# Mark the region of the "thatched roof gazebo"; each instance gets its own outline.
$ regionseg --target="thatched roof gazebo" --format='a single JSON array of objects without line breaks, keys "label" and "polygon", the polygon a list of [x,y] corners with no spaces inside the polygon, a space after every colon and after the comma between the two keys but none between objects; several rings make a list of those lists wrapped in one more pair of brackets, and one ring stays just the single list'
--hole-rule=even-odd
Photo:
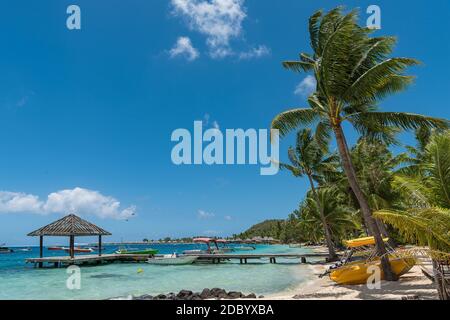
[{"label": "thatched roof gazebo", "polygon": [[102,236],[112,235],[109,232],[73,214],[70,214],[54,222],[28,234],[28,236],[36,237],[40,236],[40,258],[43,258],[43,236],[52,236],[57,237],[68,236],[70,240],[70,257],[74,258],[75,253],[74,246],[75,240],[74,242],[75,237],[86,236],[98,236],[99,256],[101,256],[102,240]]}]

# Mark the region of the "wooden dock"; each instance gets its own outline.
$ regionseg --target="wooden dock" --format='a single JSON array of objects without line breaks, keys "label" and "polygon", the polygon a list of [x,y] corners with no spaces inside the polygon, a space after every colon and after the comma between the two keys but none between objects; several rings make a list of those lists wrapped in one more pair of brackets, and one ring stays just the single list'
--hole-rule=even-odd
[{"label": "wooden dock", "polygon": [[241,264],[247,264],[248,260],[252,260],[269,259],[269,263],[277,263],[277,259],[299,259],[299,262],[303,263],[307,263],[307,258],[324,258],[328,256],[327,254],[315,253],[309,254],[191,254],[199,257],[198,260],[199,262],[204,261],[208,261],[213,263],[219,263],[224,261],[235,260],[239,260]]},{"label": "wooden dock", "polygon": [[60,256],[37,258],[31,258],[25,259],[26,263],[31,263],[38,267],[42,267],[45,265],[49,265],[55,267],[61,267],[71,265],[97,265],[105,263],[122,262],[145,262],[149,259],[149,255],[118,254],[117,254],[105,254],[101,255],[79,255],[72,258],[69,256]]},{"label": "wooden dock", "polygon": [[[150,255],[116,254],[104,254],[102,255],[79,255],[72,258],[69,256],[59,256],[39,258],[31,258],[25,259],[26,263],[31,263],[40,268],[45,266],[50,267],[62,267],[70,265],[99,265],[107,263],[121,262],[136,263],[145,263],[148,259]],[[197,262],[208,262],[216,264],[226,261],[235,260],[239,260],[241,264],[247,264],[249,260],[254,260],[269,259],[269,263],[277,263],[277,259],[299,259],[299,263],[306,263],[308,258],[322,258],[327,257],[327,254],[313,253],[311,254],[189,254],[193,256],[198,256]]]}]

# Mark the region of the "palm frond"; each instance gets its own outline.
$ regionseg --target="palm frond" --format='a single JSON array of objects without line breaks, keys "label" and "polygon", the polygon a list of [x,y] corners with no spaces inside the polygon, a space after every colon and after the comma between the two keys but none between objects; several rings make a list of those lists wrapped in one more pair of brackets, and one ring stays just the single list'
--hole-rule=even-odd
[{"label": "palm frond", "polygon": [[445,129],[449,127],[449,121],[445,119],[430,117],[417,114],[398,112],[368,112],[366,113],[362,113],[354,116],[359,122],[367,124],[370,123],[375,124],[378,126],[382,127],[390,126],[399,128],[405,130],[412,130],[416,129],[420,127],[437,128]]},{"label": "palm frond", "polygon": [[284,61],[282,64],[284,68],[295,72],[306,72],[310,71],[314,68],[314,64],[310,62],[300,61]]},{"label": "palm frond", "polygon": [[447,131],[441,134],[436,134],[432,136],[429,143],[426,148],[426,154],[425,158],[429,161],[425,161],[423,165],[427,173],[425,180],[432,190],[434,202],[438,205],[446,208],[450,208],[450,130]]},{"label": "palm frond", "polygon": [[324,11],[320,10],[315,13],[309,18],[309,23],[310,43],[312,48],[315,53],[318,51],[319,42],[318,35],[319,37],[320,20]]},{"label": "palm frond", "polygon": [[384,222],[389,224],[398,229],[403,236],[410,241],[414,241],[421,245],[429,246],[433,249],[450,249],[450,211],[440,208],[433,207],[433,208],[418,209],[405,211],[383,210],[374,212],[374,216]]},{"label": "palm frond", "polygon": [[412,81],[411,77],[400,75],[407,67],[419,64],[420,62],[414,59],[406,58],[392,58],[381,62],[373,66],[356,79],[345,91],[342,96],[347,101],[373,101],[384,96],[388,93],[396,92],[405,88]]},{"label": "palm frond", "polygon": [[297,128],[301,125],[309,125],[316,121],[318,117],[317,113],[314,110],[307,108],[303,109],[293,109],[282,113],[276,116],[273,120],[271,126],[272,129],[276,129],[280,131],[280,136],[283,137],[293,130]]}]

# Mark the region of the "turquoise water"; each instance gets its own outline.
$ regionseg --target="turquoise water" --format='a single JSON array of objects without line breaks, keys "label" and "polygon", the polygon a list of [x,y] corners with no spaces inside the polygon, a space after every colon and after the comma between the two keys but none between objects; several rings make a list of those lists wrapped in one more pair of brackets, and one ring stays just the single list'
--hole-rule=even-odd
[{"label": "turquoise water", "polygon": [[[65,286],[68,275],[65,268],[55,269],[37,269],[25,264],[24,259],[28,257],[37,257],[38,249],[33,247],[33,252],[20,252],[9,254],[0,254],[0,299],[104,299],[114,297],[125,297],[131,295],[155,294],[174,292],[184,289],[195,291],[200,291],[204,288],[218,287],[230,290],[267,295],[292,288],[303,281],[308,281],[312,276],[311,272],[307,266],[298,264],[298,259],[293,260],[289,259],[279,260],[277,264],[269,264],[268,261],[250,262],[246,265],[241,265],[237,262],[229,262],[218,265],[206,264],[199,264],[180,266],[160,266],[145,264],[130,264],[120,263],[91,267],[81,267],[81,290],[70,290]],[[296,248],[281,245],[271,246],[260,245],[254,253],[307,253],[310,249]],[[182,252],[183,250],[196,249],[195,245],[151,245],[162,253]],[[107,252],[113,252],[117,247],[107,247]],[[46,256],[52,253],[45,251]],[[140,268],[144,272],[137,272]]]}]

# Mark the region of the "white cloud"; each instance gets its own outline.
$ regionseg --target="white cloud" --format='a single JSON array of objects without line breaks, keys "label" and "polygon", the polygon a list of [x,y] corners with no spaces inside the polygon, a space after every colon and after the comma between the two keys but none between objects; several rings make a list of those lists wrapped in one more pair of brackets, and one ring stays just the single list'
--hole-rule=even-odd
[{"label": "white cloud", "polygon": [[187,37],[179,37],[176,43],[169,53],[172,58],[179,56],[185,56],[188,61],[192,61],[198,58],[199,57],[199,53],[197,49],[193,47],[191,40]]},{"label": "white cloud", "polygon": [[39,200],[39,197],[32,195],[23,193],[19,193],[6,191],[0,191],[0,213],[11,213],[24,212],[43,213],[42,208],[44,204],[43,202]]},{"label": "white cloud", "polygon": [[136,207],[132,206],[124,209],[120,209],[120,202],[112,197],[103,195],[97,191],[80,188],[62,190],[49,194],[46,201],[41,201],[37,195],[5,191],[0,191],[0,213],[19,213],[46,214],[59,213],[64,214],[73,213],[81,215],[94,215],[102,218],[123,219],[127,219],[135,215]]},{"label": "white cloud", "polygon": [[215,217],[215,214],[213,213],[207,212],[203,210],[198,210],[197,218],[198,217],[200,219],[207,220],[205,219],[210,219]]},{"label": "white cloud", "polygon": [[184,16],[187,20],[190,28],[206,36],[206,42],[209,49],[210,56],[214,58],[222,58],[233,54],[230,44],[230,40],[239,36],[242,31],[242,23],[246,16],[245,10],[243,6],[245,0],[171,0],[175,15]]},{"label": "white cloud", "polygon": [[295,89],[294,93],[297,95],[308,96],[314,92],[316,88],[316,81],[314,77],[310,75],[308,75],[299,83]]},{"label": "white cloud", "polygon": [[270,53],[270,49],[263,45],[259,45],[261,46],[255,47],[253,48],[248,51],[244,52],[241,52],[239,55],[239,59],[244,60],[246,60],[254,58],[258,58],[269,55]]},{"label": "white cloud", "polygon": [[232,217],[228,215],[227,214],[224,218],[225,220],[230,221],[232,220]]}]

